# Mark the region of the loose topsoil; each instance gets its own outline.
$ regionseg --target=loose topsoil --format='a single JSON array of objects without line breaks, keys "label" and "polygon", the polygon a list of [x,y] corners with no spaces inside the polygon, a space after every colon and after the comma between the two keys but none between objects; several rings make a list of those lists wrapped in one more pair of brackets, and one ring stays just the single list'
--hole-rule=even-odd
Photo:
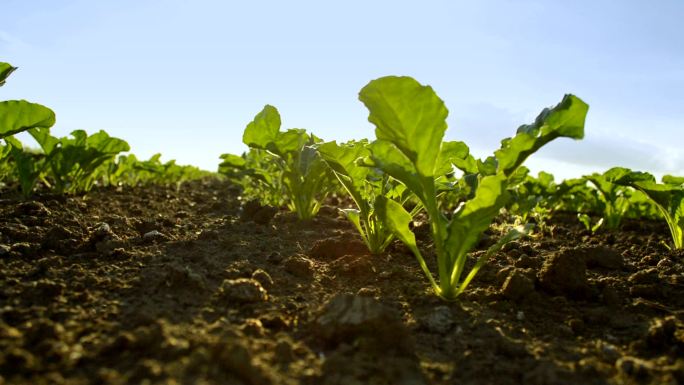
[{"label": "loose topsoil", "polygon": [[[383,255],[369,256],[355,231],[329,202],[315,219],[301,223],[292,213],[239,200],[239,191],[223,181],[207,180],[184,184],[180,189],[159,187],[99,189],[84,197],[40,196],[26,202],[5,191],[0,200],[0,384],[343,384],[684,384],[684,253],[667,250],[669,235],[665,222],[627,221],[620,232],[589,234],[573,216],[560,214],[551,220],[543,234],[510,243],[489,262],[460,299],[446,303],[433,295],[412,254],[397,241]],[[434,266],[425,221],[415,223],[421,246]],[[472,255],[476,256],[500,236],[494,225]]]}]

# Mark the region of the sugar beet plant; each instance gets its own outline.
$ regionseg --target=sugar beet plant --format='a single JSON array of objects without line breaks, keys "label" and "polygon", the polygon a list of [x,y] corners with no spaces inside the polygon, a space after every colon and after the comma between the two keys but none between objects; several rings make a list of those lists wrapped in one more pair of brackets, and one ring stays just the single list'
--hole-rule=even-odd
[{"label": "sugar beet plant", "polygon": [[437,263],[437,281],[432,275],[417,245],[415,235],[409,227],[411,216],[399,202],[379,197],[375,207],[383,223],[405,244],[412,250],[436,294],[447,300],[453,300],[463,292],[489,256],[505,244],[522,233],[513,229],[481,256],[463,280],[468,253],[474,246],[508,199],[507,186],[511,177],[526,158],[550,141],[559,137],[582,138],[584,133],[584,121],[589,106],[576,97],[568,94],[555,108],[544,109],[533,124],[520,126],[515,137],[502,140],[502,146],[488,162],[491,166],[486,174],[477,175],[477,185],[472,196],[450,216],[444,214],[438,204],[436,183],[442,150],[448,112],[443,102],[429,86],[424,86],[410,77],[384,77],[371,82],[360,91],[360,99],[370,111],[369,121],[375,125],[376,140],[371,146],[371,155],[366,160],[366,165],[376,167],[404,184],[420,200],[428,215]]},{"label": "sugar beet plant", "polygon": [[651,174],[643,172],[636,172],[625,168],[615,167],[608,171],[612,176],[611,181],[617,184],[631,187],[642,192],[652,200],[667,223],[670,230],[673,241],[673,245],[675,249],[680,249],[684,248],[684,177],[679,177],[668,175],[663,176],[662,183],[657,183]]},{"label": "sugar beet plant", "polygon": [[[278,170],[274,176],[277,184],[283,187],[287,197],[287,204],[291,211],[296,212],[300,219],[309,219],[316,215],[325,196],[336,187],[335,179],[313,145],[320,142],[320,139],[302,129],[290,129],[286,131],[280,131],[281,121],[279,113],[275,107],[268,105],[247,125],[243,135],[243,142],[251,148],[266,151],[271,161],[276,165]],[[224,163],[230,159],[224,158]]]},{"label": "sugar beet plant", "polygon": [[[354,202],[357,207],[341,210],[354,225],[371,253],[376,254],[383,252],[395,237],[392,231],[380,220],[375,209],[379,199],[392,199],[403,206],[412,195],[405,186],[387,174],[376,168],[366,167],[359,164],[358,160],[370,156],[370,149],[366,140],[338,144],[334,141],[321,144],[317,146],[319,152]],[[412,218],[420,209],[421,205],[415,205],[410,214]]]}]

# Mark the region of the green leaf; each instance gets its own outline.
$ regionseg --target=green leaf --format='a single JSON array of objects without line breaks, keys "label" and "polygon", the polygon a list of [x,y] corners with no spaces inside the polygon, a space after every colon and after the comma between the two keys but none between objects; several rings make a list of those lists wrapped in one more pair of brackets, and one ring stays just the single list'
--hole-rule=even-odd
[{"label": "green leaf", "polygon": [[494,153],[499,163],[499,170],[509,176],[530,155],[550,141],[560,137],[579,139],[583,138],[585,119],[589,106],[576,96],[568,94],[563,99],[556,107],[544,109],[532,124],[519,127],[516,136],[512,138],[504,139],[501,144],[501,148]]},{"label": "green leaf", "polygon": [[439,293],[440,291],[439,287],[432,276],[417,246],[415,236],[409,227],[412,220],[411,214],[404,209],[402,205],[392,200],[379,196],[376,201],[376,210],[381,222],[401,241],[414,253],[423,271],[427,276],[436,292]]},{"label": "green leaf", "polygon": [[60,142],[60,139],[55,137],[50,134],[50,130],[47,128],[36,127],[38,128],[33,128],[28,131],[30,135],[34,138],[41,148],[46,155],[49,155]]},{"label": "green leaf", "polygon": [[236,155],[227,153],[225,154],[221,154],[220,157],[222,160],[221,166],[227,167],[238,168],[242,168],[246,165],[246,161],[243,157]]},{"label": "green leaf", "polygon": [[14,100],[8,101],[0,102],[0,139],[4,138],[35,127],[47,128],[52,127],[55,123],[55,115],[53,111],[46,107],[39,104],[31,103],[24,100]]},{"label": "green leaf", "polygon": [[676,184],[677,178],[663,178],[671,183],[666,183],[660,184],[655,182],[653,177],[649,173],[631,172],[619,178],[616,182],[623,185],[630,186],[646,194],[656,205],[666,220],[670,229],[675,249],[680,249],[684,248],[684,187]]},{"label": "green leaf", "polygon": [[367,167],[362,167],[357,164],[357,160],[366,157],[370,155],[370,151],[366,146],[367,142],[355,142],[339,145],[335,141],[318,144],[316,147],[320,155],[337,176],[339,180],[352,197],[357,205],[363,212],[369,209],[368,201],[370,197],[365,194],[366,188],[370,183],[367,178],[372,169]]},{"label": "green leaf", "polygon": [[376,126],[376,139],[393,143],[411,162],[420,176],[433,176],[437,157],[439,155],[441,142],[447,127],[446,120],[448,112],[443,102],[435,93],[431,87],[422,85],[410,77],[398,77],[390,76],[373,80],[360,91],[359,98],[370,111],[369,121]]},{"label": "green leaf", "polygon": [[457,283],[463,270],[465,258],[461,258],[475,245],[481,235],[489,226],[494,218],[507,201],[508,195],[506,188],[507,177],[502,174],[492,176],[486,176],[480,181],[474,197],[465,204],[453,217],[447,228],[448,235],[445,244],[445,248],[451,250],[452,259],[448,265],[457,263],[456,268],[451,271],[451,287]]},{"label": "green leaf", "polygon": [[86,147],[91,148],[104,155],[117,154],[121,152],[125,152],[130,150],[129,144],[125,141],[121,139],[109,136],[105,131],[101,130],[100,131],[87,137],[85,143]]},{"label": "green leaf", "polygon": [[662,178],[662,182],[666,184],[677,186],[684,187],[684,177],[669,175],[664,175]]},{"label": "green leaf", "polygon": [[8,63],[0,62],[0,87],[4,85],[6,80],[12,72],[16,70],[17,68],[12,66]]},{"label": "green leaf", "polygon": [[371,152],[371,163],[366,165],[371,165],[379,168],[389,175],[406,185],[423,202],[428,199],[435,199],[426,196],[420,177],[414,165],[408,157],[390,142],[382,140],[377,140],[368,145]]},{"label": "green leaf", "polygon": [[270,105],[266,105],[261,112],[256,115],[253,121],[248,124],[243,134],[243,143],[249,146],[264,149],[271,143],[275,143],[277,140],[281,124],[280,114],[276,108]]},{"label": "green leaf", "polygon": [[453,172],[453,165],[465,173],[474,173],[478,172],[476,160],[470,155],[470,151],[468,147],[464,142],[456,141],[451,141],[442,143],[439,155],[437,159],[434,175],[438,177]]},{"label": "green leaf", "polygon": [[281,156],[281,157],[285,157],[290,153],[300,152],[303,147],[314,143],[313,138],[303,129],[288,129],[286,132],[278,133],[274,142],[270,143],[267,147],[268,150]]}]

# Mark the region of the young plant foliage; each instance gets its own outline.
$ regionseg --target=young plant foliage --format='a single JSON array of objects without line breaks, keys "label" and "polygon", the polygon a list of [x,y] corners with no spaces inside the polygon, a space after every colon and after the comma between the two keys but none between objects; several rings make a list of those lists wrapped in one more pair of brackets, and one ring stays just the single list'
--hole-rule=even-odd
[{"label": "young plant foliage", "polygon": [[371,154],[366,163],[381,170],[404,184],[420,200],[428,215],[437,263],[437,280],[433,277],[419,249],[414,235],[410,228],[411,216],[400,203],[381,197],[375,204],[383,223],[404,243],[412,250],[437,295],[448,300],[456,299],[465,289],[488,257],[506,242],[522,235],[522,231],[512,230],[478,259],[475,265],[464,277],[467,255],[510,197],[507,190],[509,179],[528,156],[550,141],[558,137],[583,138],[584,117],[589,107],[574,95],[566,95],[561,103],[552,109],[545,109],[533,124],[521,126],[514,138],[503,140],[501,147],[492,158],[477,165],[488,169],[487,175],[480,173],[474,193],[451,217],[444,214],[438,204],[437,180],[442,166],[443,140],[448,112],[443,102],[429,86],[423,86],[411,77],[390,77],[373,80],[360,91],[359,98],[370,111],[369,121],[375,125],[376,141],[370,146]]},{"label": "young plant foliage", "polygon": [[[379,199],[389,199],[402,204],[408,200],[411,196],[404,186],[378,169],[360,165],[358,161],[371,155],[367,140],[338,144],[334,141],[320,144],[317,148],[320,154],[330,167],[342,185],[352,198],[357,208],[341,210],[354,225],[359,232],[364,242],[372,254],[381,254],[394,238],[393,232],[379,220],[378,215],[375,208]],[[422,208],[418,205],[409,213],[412,217]]]},{"label": "young plant foliage", "polygon": [[662,183],[657,183],[651,174],[642,172],[637,172],[624,168],[616,167],[609,170],[612,182],[621,185],[631,187],[642,192],[650,198],[655,204],[667,223],[672,236],[674,249],[680,249],[684,248],[684,177],[677,177],[669,175],[663,176]]},{"label": "young plant foliage", "polygon": [[321,141],[320,139],[302,129],[290,129],[284,132],[280,131],[281,121],[279,113],[275,107],[268,105],[247,125],[243,135],[243,142],[252,148],[268,151],[279,170],[278,177],[284,187],[288,197],[288,207],[297,214],[300,219],[309,219],[316,215],[321,205],[321,201],[334,187],[334,179],[313,145]]}]

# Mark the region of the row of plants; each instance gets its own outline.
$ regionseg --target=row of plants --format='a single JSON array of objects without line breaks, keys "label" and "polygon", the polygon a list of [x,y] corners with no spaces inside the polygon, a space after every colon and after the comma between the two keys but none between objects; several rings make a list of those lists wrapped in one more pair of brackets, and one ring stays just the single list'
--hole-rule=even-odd
[{"label": "row of plants", "polygon": [[[666,176],[660,184],[650,174],[617,167],[602,173],[556,183],[552,175],[544,172],[535,177],[522,165],[527,158],[549,142],[558,138],[582,139],[588,105],[575,95],[566,95],[558,105],[543,110],[533,123],[520,126],[513,137],[501,140],[501,147],[484,160],[471,155],[467,145],[459,141],[444,141],[448,110],[432,88],[421,84],[409,77],[390,76],[373,80],[359,92],[359,98],[369,111],[369,120],[375,127],[375,140],[355,140],[340,144],[334,141],[327,142],[301,129],[281,130],[281,118],[276,108],[268,105],[247,125],[242,139],[250,150],[242,155],[224,154],[218,171],[242,186],[244,195],[267,204],[287,207],[303,220],[313,218],[328,195],[342,188],[355,207],[340,209],[358,231],[371,253],[381,253],[396,237],[412,251],[436,294],[444,299],[453,300],[463,292],[489,257],[506,243],[530,232],[527,222],[536,222],[540,228],[552,213],[562,211],[577,212],[578,218],[590,231],[616,230],[624,217],[665,219],[671,230],[674,248],[682,248],[684,223],[684,178]],[[473,267],[466,271],[468,255],[497,216],[504,211],[516,218],[496,243],[478,257]],[[411,223],[420,211],[428,218],[437,269],[435,275],[429,268],[416,240]]]},{"label": "row of plants", "polygon": [[[501,147],[485,159],[474,158],[465,142],[445,140],[447,108],[431,87],[423,85],[411,78],[390,76],[373,80],[359,92],[359,97],[369,111],[369,120],[375,127],[375,140],[361,139],[344,143],[326,142],[303,129],[282,130],[279,111],[268,104],[246,127],[242,138],[250,151],[240,155],[222,154],[219,172],[242,186],[244,196],[260,200],[264,204],[287,207],[303,220],[314,217],[329,194],[347,195],[354,206],[340,209],[358,231],[371,253],[381,254],[394,239],[400,240],[412,251],[436,294],[447,300],[454,300],[464,291],[488,258],[506,243],[531,232],[528,222],[534,222],[541,233],[550,214],[562,211],[575,213],[589,231],[617,230],[624,217],[664,219],[670,228],[673,249],[684,248],[684,177],[665,176],[659,184],[652,175],[619,167],[557,184],[551,174],[543,172],[534,177],[523,164],[527,158],[549,142],[561,137],[582,139],[588,105],[574,95],[566,95],[558,105],[543,110],[533,123],[520,126],[513,137],[501,140]],[[37,185],[56,193],[86,193],[96,185],[177,184],[209,174],[194,167],[176,165],[174,161],[162,163],[158,154],[145,161],[121,153],[129,151],[129,144],[102,131],[89,135],[80,129],[65,137],[51,136],[50,129],[55,123],[55,112],[42,105],[21,100],[0,102],[0,182],[17,187],[26,198],[35,191]],[[497,242],[479,256],[472,268],[466,269],[467,256],[477,245],[482,235],[503,211],[514,218]],[[412,222],[420,212],[428,221],[437,270],[433,275],[416,240]],[[37,149],[28,148],[14,135],[25,131],[39,144]],[[0,62],[0,87],[16,68]]]},{"label": "row of plants", "polygon": [[[28,197],[33,194],[38,184],[55,193],[86,193],[96,185],[176,184],[178,187],[184,181],[198,178],[211,174],[192,166],[181,166],[172,161],[161,163],[159,153],[148,160],[140,161],[132,154],[121,155],[131,149],[126,141],[110,136],[103,130],[90,135],[82,130],[75,130],[67,137],[56,137],[51,135],[50,128],[56,123],[55,113],[45,106],[23,100],[0,101],[0,183],[7,185],[18,186],[23,196]],[[4,85],[6,80],[16,68],[7,63],[0,62],[0,86]],[[39,148],[33,149],[26,146],[14,135],[26,131],[38,144]]]}]

